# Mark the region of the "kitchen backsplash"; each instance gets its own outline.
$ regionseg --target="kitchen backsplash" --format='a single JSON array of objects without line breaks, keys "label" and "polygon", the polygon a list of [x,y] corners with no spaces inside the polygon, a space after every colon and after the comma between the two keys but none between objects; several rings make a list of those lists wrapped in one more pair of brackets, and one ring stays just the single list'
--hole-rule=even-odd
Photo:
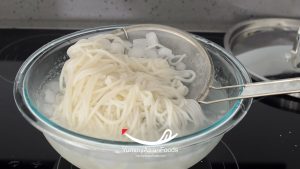
[{"label": "kitchen backsplash", "polygon": [[221,32],[225,31],[234,24],[240,21],[256,18],[271,17],[285,17],[296,18],[300,17],[300,1],[296,0],[0,0],[0,27],[32,28],[70,28],[74,29],[98,26],[112,24],[151,23],[162,23],[175,26],[193,31],[206,31]]}]

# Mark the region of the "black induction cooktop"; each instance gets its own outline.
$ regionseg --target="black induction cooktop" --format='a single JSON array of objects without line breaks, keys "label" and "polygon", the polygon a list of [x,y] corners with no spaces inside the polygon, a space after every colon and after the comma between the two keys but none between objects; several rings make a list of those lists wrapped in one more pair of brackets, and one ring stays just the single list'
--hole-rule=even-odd
[{"label": "black induction cooktop", "polygon": [[[11,168],[22,169],[61,169],[76,168],[62,158],[54,150],[47,142],[41,133],[29,124],[22,116],[19,112],[14,102],[13,95],[13,83],[16,72],[24,60],[33,52],[44,44],[54,39],[69,33],[73,32],[73,30],[56,30],[0,29],[0,123],[0,169],[7,169]],[[217,147],[205,158],[191,169],[300,169],[300,114],[273,107],[263,103],[263,97],[259,100],[255,100],[251,108],[245,118],[236,127],[226,134]],[[222,45],[224,34],[220,33],[195,33],[217,43]]]}]

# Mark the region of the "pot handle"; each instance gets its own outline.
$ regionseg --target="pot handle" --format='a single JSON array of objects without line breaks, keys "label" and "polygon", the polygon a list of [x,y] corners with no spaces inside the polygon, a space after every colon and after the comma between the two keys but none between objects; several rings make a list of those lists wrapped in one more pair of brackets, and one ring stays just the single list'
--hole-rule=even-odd
[{"label": "pot handle", "polygon": [[217,90],[226,89],[237,88],[241,88],[241,93],[240,95],[231,97],[213,100],[198,100],[199,103],[205,104],[209,104],[226,101],[241,99],[258,97],[265,96],[276,95],[292,93],[296,93],[300,92],[300,78],[290,78],[288,79],[278,80],[263,82],[251,83],[242,85],[238,85],[219,87],[210,87],[210,89]]}]

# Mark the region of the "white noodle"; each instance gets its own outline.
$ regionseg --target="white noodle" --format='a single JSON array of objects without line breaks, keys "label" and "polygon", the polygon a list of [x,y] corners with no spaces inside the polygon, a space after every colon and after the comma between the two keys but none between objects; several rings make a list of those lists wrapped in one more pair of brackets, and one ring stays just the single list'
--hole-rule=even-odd
[{"label": "white noodle", "polygon": [[[159,138],[164,130],[168,128],[179,133],[184,133],[191,124],[197,128],[203,121],[203,116],[196,114],[201,112],[198,107],[197,112],[185,110],[188,102],[185,98],[189,90],[184,83],[191,83],[195,78],[195,72],[191,70],[182,70],[185,66],[183,60],[187,55],[174,55],[171,50],[161,45],[158,40],[155,33],[152,32],[146,35],[146,39],[135,39],[132,44],[114,35],[100,35],[81,40],[69,48],[67,52],[70,58],[64,65],[59,80],[59,87],[62,94],[62,98],[54,113],[53,118],[59,121],[63,125],[73,130],[95,137],[116,140],[124,140],[120,133],[122,128],[128,128],[130,134],[138,138],[143,139],[151,140]],[[176,70],[172,65],[181,65],[181,70]],[[154,46],[162,48],[148,48]]]}]

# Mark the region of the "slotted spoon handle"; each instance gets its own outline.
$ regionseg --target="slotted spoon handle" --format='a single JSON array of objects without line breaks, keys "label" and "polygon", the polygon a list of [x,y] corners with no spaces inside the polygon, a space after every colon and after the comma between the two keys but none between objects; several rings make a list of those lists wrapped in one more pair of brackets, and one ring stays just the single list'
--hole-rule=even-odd
[{"label": "slotted spoon handle", "polygon": [[204,104],[208,104],[226,101],[239,99],[250,98],[265,96],[275,95],[291,93],[296,93],[300,92],[300,78],[288,78],[290,79],[276,80],[272,81],[264,82],[251,83],[243,85],[228,86],[222,87],[210,87],[211,89],[216,90],[226,89],[235,88],[240,88],[241,92],[241,94],[240,95],[231,97],[214,100],[210,100],[206,101],[200,100],[197,102]]}]

